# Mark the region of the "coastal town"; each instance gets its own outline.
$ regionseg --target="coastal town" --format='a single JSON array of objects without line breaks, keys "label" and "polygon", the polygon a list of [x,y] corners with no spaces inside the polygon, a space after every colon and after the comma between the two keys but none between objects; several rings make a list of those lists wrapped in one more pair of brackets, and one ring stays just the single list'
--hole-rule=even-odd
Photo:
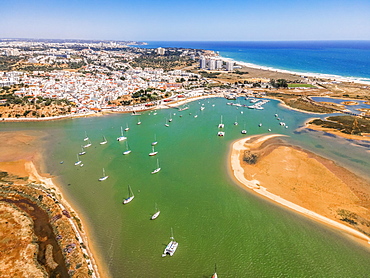
[{"label": "coastal town", "polygon": [[[14,125],[6,122],[54,120],[75,117],[96,116],[112,113],[131,113],[122,117],[136,118],[142,111],[170,108],[170,115],[199,120],[198,115],[191,113],[186,103],[197,100],[197,111],[203,111],[211,100],[202,98],[222,97],[228,100],[216,99],[225,105],[217,107],[218,111],[234,110],[237,114],[233,127],[238,125],[237,119],[264,109],[272,99],[279,100],[281,105],[292,110],[323,115],[337,113],[342,115],[319,119],[308,119],[304,126],[292,131],[298,134],[304,129],[318,130],[342,136],[351,140],[369,141],[370,127],[369,122],[370,108],[350,109],[361,102],[364,107],[369,104],[369,86],[348,81],[267,70],[262,67],[249,67],[244,64],[220,56],[217,52],[199,49],[163,47],[150,48],[144,43],[137,42],[99,41],[9,40],[2,39],[0,43],[0,119],[4,125]],[[62,196],[62,190],[49,177],[42,174],[41,154],[43,133],[28,131],[4,131],[2,135],[2,144],[0,148],[4,158],[0,163],[0,210],[5,211],[0,220],[1,227],[22,226],[21,236],[10,233],[3,234],[11,241],[13,248],[3,252],[7,256],[6,271],[32,272],[35,276],[88,277],[108,277],[98,254],[89,243],[88,234],[77,214]],[[234,143],[230,154],[231,168],[237,181],[247,189],[323,223],[327,223],[368,242],[370,222],[367,214],[354,207],[358,199],[345,200],[349,205],[336,210],[317,207],[316,199],[306,197],[320,193],[330,206],[338,206],[328,185],[349,196],[355,191],[364,207],[369,203],[367,182],[311,152],[296,149],[264,125],[255,123],[256,128],[263,130],[271,135],[251,135]],[[40,246],[40,255],[35,265],[32,251],[21,268],[14,270],[12,262],[21,261],[18,250],[31,247],[35,249]],[[49,230],[47,235],[35,232],[36,244],[32,237],[34,230],[27,215],[31,215],[35,225],[46,225]],[[296,177],[294,170],[290,177],[281,167],[298,169],[305,162],[305,178]],[[78,157],[86,153],[87,144],[77,156],[73,169],[81,172],[87,168]],[[290,130],[274,111],[271,118],[281,130]],[[342,102],[336,103],[315,99],[315,97],[340,97]],[[125,141],[127,150],[121,154],[131,153],[121,125],[121,135],[116,141]],[[218,126],[218,137],[224,137],[225,133],[221,114],[221,122]],[[340,183],[331,174],[346,176],[345,182]],[[142,114],[155,115],[166,111],[150,111]],[[315,172],[324,174],[316,179],[309,179]],[[154,149],[155,142],[151,143],[152,151],[149,156],[157,155]],[[246,136],[247,131],[244,122],[244,129],[237,135]],[[322,185],[317,185],[322,176],[328,177]],[[69,163],[58,160],[57,165],[62,167]],[[272,178],[263,172],[276,171]],[[157,168],[151,174],[157,173],[161,169],[157,159]],[[282,184],[275,188],[271,185],[276,183],[275,178]],[[165,128],[170,130],[170,120],[166,120]],[[103,135],[104,141],[98,144],[106,147],[107,140]],[[108,178],[103,169],[103,175],[99,182]],[[313,156],[319,163],[311,166]],[[284,152],[284,160],[274,165],[281,157]],[[172,257],[171,240],[168,254]],[[316,189],[311,189],[306,184],[312,184]],[[131,195],[124,202],[134,199]],[[296,188],[290,188],[290,184],[296,184]],[[139,119],[135,127],[140,127]],[[86,136],[81,141],[90,139]]]},{"label": "coastal town", "polygon": [[[148,49],[133,47],[127,43],[123,44],[114,42],[104,43],[74,43],[1,41],[0,46],[0,58],[17,62],[7,66],[3,64],[0,73],[0,87],[3,96],[11,92],[14,98],[21,100],[26,100],[30,104],[39,104],[41,99],[56,100],[64,100],[68,108],[60,110],[58,114],[82,114],[95,113],[103,111],[125,111],[157,104],[162,100],[185,97],[193,95],[194,89],[202,87],[206,80],[198,74],[178,69],[174,62],[172,69],[166,71],[162,68],[132,66],[139,63],[140,57],[151,56],[160,59],[167,56],[181,60],[185,66],[190,66],[196,63],[195,59],[201,55],[203,51],[184,49]],[[56,115],[51,113],[45,114],[34,109],[33,111],[26,110],[22,113],[16,109],[16,104],[21,101],[16,101],[12,107],[12,112],[2,113],[1,117],[8,118],[47,117]],[[0,105],[7,107],[10,103],[10,98],[3,97],[0,101]],[[45,104],[50,105],[51,101]]]},{"label": "coastal town", "polygon": [[[106,112],[129,112],[166,107],[167,104],[205,95],[215,95],[233,98],[238,94],[277,97],[286,103],[286,97],[281,97],[282,92],[275,89],[290,89],[287,95],[302,96],[306,93],[333,96],[333,87],[345,92],[346,90],[337,88],[342,82],[297,75],[274,73],[277,81],[270,76],[271,72],[260,69],[247,68],[231,60],[220,57],[215,51],[181,48],[144,48],[145,43],[135,42],[97,41],[59,41],[47,40],[43,41],[29,40],[0,40],[0,119],[5,120],[43,120],[79,116],[93,115]],[[299,108],[303,110],[315,102],[306,98],[298,98],[298,102],[303,103]],[[319,104],[318,112],[335,109],[343,111],[343,107],[336,107]],[[366,92],[370,89],[365,86],[361,90]],[[370,112],[365,109],[361,114],[365,115]],[[356,95],[360,96],[357,88]]]}]

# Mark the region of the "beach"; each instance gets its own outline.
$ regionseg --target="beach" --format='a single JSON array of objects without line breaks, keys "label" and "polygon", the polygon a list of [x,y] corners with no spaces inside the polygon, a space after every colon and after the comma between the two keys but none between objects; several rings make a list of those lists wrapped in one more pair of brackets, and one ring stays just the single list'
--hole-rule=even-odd
[{"label": "beach", "polygon": [[[48,207],[53,206],[53,211],[67,215],[67,218],[61,222],[55,222],[59,232],[64,231],[72,234],[69,235],[61,233],[64,239],[62,241],[68,240],[68,237],[76,238],[83,248],[77,249],[80,255],[73,254],[68,260],[72,261],[72,258],[81,262],[81,258],[85,259],[84,266],[81,270],[86,266],[86,275],[88,270],[92,277],[108,277],[108,271],[105,269],[103,261],[99,258],[99,254],[91,243],[89,233],[83,225],[83,218],[81,221],[81,215],[76,213],[65,198],[64,198],[59,186],[53,177],[49,175],[40,173],[43,168],[43,161],[42,140],[46,136],[43,132],[35,131],[15,131],[13,132],[0,132],[0,139],[2,143],[0,147],[0,171],[6,174],[6,180],[2,180],[1,185],[3,198],[8,198],[6,194],[9,186],[16,191],[22,190],[25,198],[21,197],[17,197],[16,202],[29,199],[32,200],[35,194],[45,194],[42,206]],[[13,214],[20,214],[21,218],[26,213],[14,207]],[[4,206],[0,207],[3,212],[9,210],[9,206]],[[31,229],[28,233],[33,233]],[[16,221],[20,218],[15,217]],[[58,204],[57,208],[54,204]],[[13,271],[13,268],[8,271]]]},{"label": "beach", "polygon": [[[370,214],[369,208],[370,198],[369,182],[358,177],[333,162],[298,148],[286,144],[282,141],[275,139],[282,136],[277,134],[271,134],[245,138],[235,141],[231,147],[230,162],[232,174],[243,187],[272,201],[306,216],[350,234],[364,243],[370,244],[370,238],[365,233],[369,234]],[[249,164],[243,160],[244,152],[253,152],[257,157],[257,162]]]}]

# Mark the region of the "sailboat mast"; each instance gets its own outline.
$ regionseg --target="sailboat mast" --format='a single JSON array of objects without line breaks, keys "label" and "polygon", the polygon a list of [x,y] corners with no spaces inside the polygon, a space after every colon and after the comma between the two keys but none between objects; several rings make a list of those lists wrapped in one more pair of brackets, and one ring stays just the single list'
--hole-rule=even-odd
[{"label": "sailboat mast", "polygon": [[171,240],[174,240],[173,233],[173,228],[171,226]]}]

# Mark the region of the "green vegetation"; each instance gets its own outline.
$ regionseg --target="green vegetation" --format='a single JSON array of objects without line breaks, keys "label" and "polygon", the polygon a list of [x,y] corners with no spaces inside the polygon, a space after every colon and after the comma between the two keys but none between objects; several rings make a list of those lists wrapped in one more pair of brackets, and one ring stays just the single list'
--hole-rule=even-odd
[{"label": "green vegetation", "polygon": [[306,111],[318,113],[330,113],[337,112],[337,111],[331,108],[320,105],[318,105],[313,101],[312,101],[305,97],[293,94],[287,94],[281,93],[271,92],[267,91],[265,95],[269,96],[282,100],[285,104],[293,108]]},{"label": "green vegetation", "polygon": [[355,225],[357,224],[356,219],[357,221],[357,215],[354,213],[344,209],[339,209],[338,208],[337,213],[341,218],[340,220],[346,222],[350,224]]},{"label": "green vegetation", "polygon": [[[60,99],[62,100],[56,99],[44,98],[40,96],[37,97],[30,101],[33,97],[29,96],[21,97],[17,96],[13,93],[7,93],[3,94],[0,94],[0,98],[2,99],[6,99],[5,107],[13,104],[20,105],[25,105],[33,103],[35,103],[46,106],[50,106],[51,104],[62,105],[64,104],[71,107],[72,103],[66,99]],[[30,113],[26,111],[28,113],[26,114]]]},{"label": "green vegetation", "polygon": [[175,51],[168,52],[164,55],[159,55],[152,53],[144,53],[139,56],[141,57],[136,58],[130,63],[132,67],[139,67],[143,68],[147,67],[156,68],[161,68],[167,71],[179,68],[186,67],[193,65],[195,62],[188,57],[179,56],[183,53],[175,49]]},{"label": "green vegetation", "polygon": [[351,134],[360,135],[363,133],[370,133],[370,119],[364,118],[360,118],[353,116],[331,116],[333,117],[328,117],[327,120],[317,119],[314,120],[309,123],[313,124],[327,128],[335,129],[347,134]]},{"label": "green vegetation", "polygon": [[316,88],[316,87],[310,84],[306,84],[294,83],[289,83],[288,86],[290,88],[301,88],[299,87],[308,88]]},{"label": "green vegetation", "polygon": [[216,77],[222,73],[219,72],[213,72],[199,71],[198,73],[202,75],[202,77],[209,78],[218,78]]},{"label": "green vegetation", "polygon": [[[132,98],[135,99],[139,99],[141,103],[142,102],[151,101],[157,100],[163,98],[160,96],[155,92],[151,93],[153,90],[152,88],[148,88],[147,90],[141,89],[132,94]],[[123,101],[120,103],[125,105],[125,103],[131,104],[131,101]]]},{"label": "green vegetation", "polygon": [[253,153],[250,151],[246,151],[244,152],[243,161],[244,161],[249,164],[255,164],[257,163],[258,155],[254,153]]},{"label": "green vegetation", "polygon": [[249,72],[245,72],[237,70],[235,70],[235,74],[242,75],[249,74]]},{"label": "green vegetation", "polygon": [[13,66],[18,62],[22,59],[21,58],[14,56],[0,56],[0,71],[9,71],[13,70]]},{"label": "green vegetation", "polygon": [[276,88],[286,88],[288,87],[288,83],[287,80],[283,79],[279,79],[275,81],[274,79],[271,79],[270,83],[271,85],[272,86]]}]

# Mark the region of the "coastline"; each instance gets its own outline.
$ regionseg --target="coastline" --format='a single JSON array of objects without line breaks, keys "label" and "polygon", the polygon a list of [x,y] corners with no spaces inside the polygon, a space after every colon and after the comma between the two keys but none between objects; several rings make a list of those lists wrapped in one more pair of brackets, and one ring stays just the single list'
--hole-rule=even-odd
[{"label": "coastline", "polygon": [[366,81],[370,79],[368,78],[360,78],[348,77],[331,74],[324,74],[308,72],[301,72],[281,69],[265,66],[255,64],[236,60],[232,58],[222,57],[224,56],[219,56],[219,59],[225,62],[231,61],[238,65],[245,66],[243,67],[268,71],[294,75],[299,76],[308,76],[306,77],[325,79],[335,81],[344,82],[357,83],[365,85],[370,85],[370,81]]},{"label": "coastline", "polygon": [[109,277],[109,272],[103,263],[103,260],[99,257],[99,253],[93,245],[90,237],[91,233],[87,228],[80,213],[73,209],[67,199],[65,199],[60,186],[56,181],[54,177],[42,173],[43,157],[44,153],[42,152],[40,144],[36,141],[46,135],[42,133],[38,133],[19,131],[13,132],[4,132],[0,133],[0,137],[3,143],[0,149],[2,154],[0,157],[0,170],[15,176],[28,178],[26,186],[30,183],[41,184],[47,190],[43,193],[53,192],[54,198],[56,199],[61,211],[67,210],[79,220],[81,225],[77,225],[77,221],[72,218],[66,218],[73,229],[77,240],[85,246],[85,249],[80,248],[84,255],[87,264],[92,273],[92,277]]},{"label": "coastline", "polygon": [[[345,232],[353,236],[361,242],[369,247],[370,241],[370,237],[362,233],[357,230],[339,222],[333,220],[309,209],[303,207],[269,191],[268,185],[262,186],[260,181],[256,179],[247,179],[245,175],[245,170],[242,166],[240,156],[242,152],[249,149],[244,145],[256,136],[240,139],[232,143],[229,158],[229,163],[232,175],[243,188],[254,191],[254,193],[259,195],[287,208],[299,213],[310,218]],[[278,134],[273,134],[260,137],[251,144],[259,146],[271,138],[283,136]]]},{"label": "coastline", "polygon": [[327,128],[313,124],[310,124],[309,122],[318,118],[309,118],[311,119],[307,119],[303,127],[301,127],[298,131],[301,129],[309,129],[326,133],[332,134],[332,135],[351,140],[355,140],[360,141],[370,142],[370,135],[365,135],[367,136],[361,135],[356,135],[344,133],[332,128]]}]

